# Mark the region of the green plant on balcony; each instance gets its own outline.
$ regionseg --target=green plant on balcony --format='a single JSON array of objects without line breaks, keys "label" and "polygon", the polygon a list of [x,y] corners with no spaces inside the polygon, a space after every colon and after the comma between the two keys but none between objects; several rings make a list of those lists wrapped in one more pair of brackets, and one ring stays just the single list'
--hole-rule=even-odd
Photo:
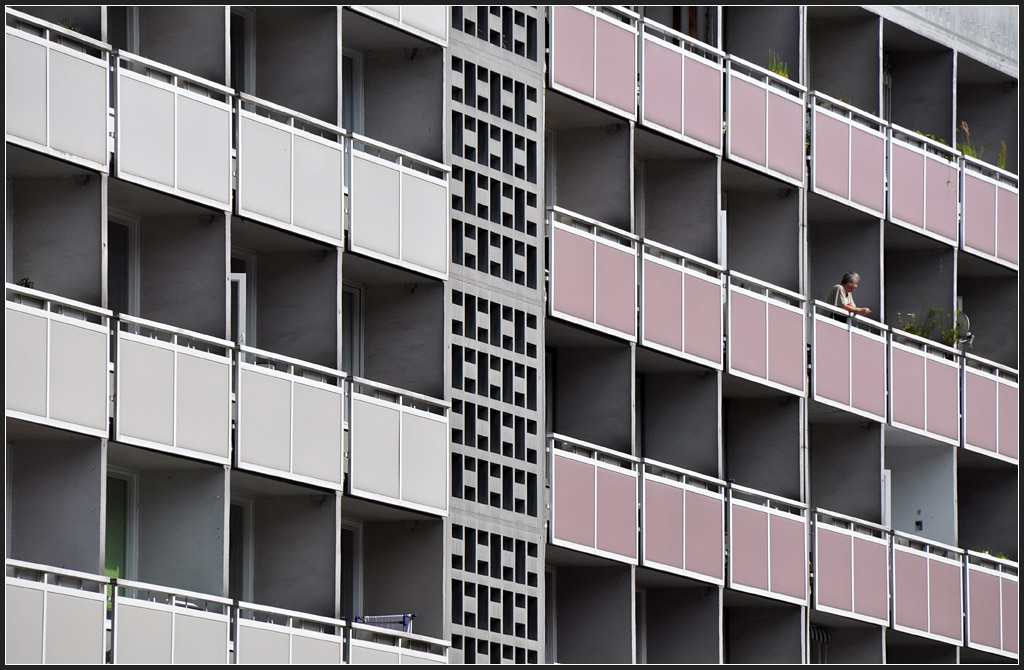
[{"label": "green plant on balcony", "polygon": [[786,62],[782,60],[779,53],[770,49],[769,52],[769,60],[768,69],[774,73],[785,78],[789,79],[788,70],[788,66]]},{"label": "green plant on balcony", "polygon": [[1005,169],[1007,160],[1007,146],[1005,140],[1000,140],[1000,152],[997,159],[997,167],[1001,169]]},{"label": "green plant on balcony", "polygon": [[956,142],[956,149],[966,156],[978,159],[982,159],[984,151],[984,147],[975,145],[971,137],[969,127],[965,121],[961,121],[960,130],[963,139]]},{"label": "green plant on balcony", "polygon": [[944,139],[935,134],[925,133],[919,130],[914,131],[920,135],[927,138],[945,145],[949,147],[949,143]]},{"label": "green plant on balcony", "polygon": [[936,315],[937,322],[939,330],[939,337],[940,341],[948,346],[954,347],[963,342],[971,342],[970,324],[969,320],[962,310],[955,310],[955,312],[949,312],[940,308]]},{"label": "green plant on balcony", "polygon": [[35,286],[33,281],[28,277],[22,277],[15,283],[19,286],[30,288],[34,288]]},{"label": "green plant on balcony", "polygon": [[905,316],[902,312],[897,312],[898,327],[904,332],[909,334],[927,338],[934,329],[938,323],[938,319],[941,309],[933,308],[928,308],[926,303],[920,313],[907,313]]}]

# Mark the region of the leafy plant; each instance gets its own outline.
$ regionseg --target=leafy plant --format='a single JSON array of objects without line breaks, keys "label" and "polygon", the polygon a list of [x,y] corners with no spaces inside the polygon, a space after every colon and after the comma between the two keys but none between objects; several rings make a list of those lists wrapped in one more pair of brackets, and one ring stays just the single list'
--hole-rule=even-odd
[{"label": "leafy plant", "polygon": [[968,125],[965,121],[961,121],[960,128],[963,139],[956,142],[956,149],[966,156],[978,159],[982,158],[984,151],[984,147],[975,145],[971,138]]},{"label": "leafy plant", "polygon": [[70,19],[66,19],[57,23],[61,27],[74,32],[81,32],[80,28],[73,23]]},{"label": "leafy plant", "polygon": [[17,281],[16,284],[23,287],[30,288],[34,288],[35,286],[33,281],[28,277],[23,277]]},{"label": "leafy plant", "polygon": [[782,60],[779,53],[770,49],[769,52],[769,62],[768,69],[776,74],[789,79],[787,62]]},{"label": "leafy plant", "polygon": [[949,147],[949,143],[945,139],[938,136],[934,134],[925,133],[917,129],[916,133],[930,139],[945,145]]},{"label": "leafy plant", "polygon": [[1007,146],[1005,140],[1000,140],[1000,152],[997,159],[997,167],[1001,169],[1005,169],[1007,160]]},{"label": "leafy plant", "polygon": [[959,342],[970,340],[969,321],[963,311],[959,309],[952,313],[947,313],[946,310],[940,308],[936,315],[938,324],[940,341],[948,346],[955,347]]},{"label": "leafy plant", "polygon": [[899,328],[905,332],[914,335],[927,338],[934,329],[938,323],[939,312],[943,310],[933,308],[929,309],[926,304],[923,308],[921,313],[906,313],[906,321],[902,312],[897,312],[897,319]]}]

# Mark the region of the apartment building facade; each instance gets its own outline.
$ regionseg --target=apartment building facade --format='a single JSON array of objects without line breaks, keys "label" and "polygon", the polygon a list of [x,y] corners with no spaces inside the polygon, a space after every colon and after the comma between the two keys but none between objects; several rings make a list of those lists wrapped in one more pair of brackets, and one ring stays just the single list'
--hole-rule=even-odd
[{"label": "apartment building facade", "polygon": [[[6,661],[11,662],[631,663],[996,662],[1018,660],[1018,10],[1004,7],[461,6],[137,7],[14,7],[6,9]],[[824,301],[846,270],[860,273],[856,317]]]}]

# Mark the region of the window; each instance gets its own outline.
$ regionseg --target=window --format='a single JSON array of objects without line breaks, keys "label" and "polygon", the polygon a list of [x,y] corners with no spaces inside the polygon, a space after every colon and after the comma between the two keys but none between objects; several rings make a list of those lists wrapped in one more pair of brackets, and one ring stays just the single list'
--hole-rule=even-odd
[{"label": "window", "polygon": [[347,284],[343,286],[342,323],[342,370],[351,376],[361,376],[363,352],[362,347],[362,332],[363,292],[361,288]]},{"label": "window", "polygon": [[134,471],[108,466],[106,486],[105,539],[105,573],[107,577],[134,579],[137,575],[137,516],[138,494],[138,473]]},{"label": "window", "polygon": [[256,253],[237,249],[232,252],[230,277],[231,287],[231,326],[230,339],[241,345],[256,346]]},{"label": "window", "polygon": [[362,613],[362,523],[343,521],[341,536],[341,617],[349,621],[353,621],[355,616]]},{"label": "window", "polygon": [[342,127],[353,132],[364,133],[363,120],[364,101],[363,96],[363,57],[361,53],[350,49],[344,49],[342,57]]},{"label": "window", "polygon": [[253,10],[245,8],[232,8],[230,20],[231,59],[230,64],[230,86],[244,93],[255,94],[255,61],[253,31],[254,15]]},{"label": "window", "polygon": [[107,308],[114,312],[139,316],[140,310],[139,277],[140,273],[139,252],[139,218],[129,213],[111,209],[108,213],[107,230]]},{"label": "window", "polygon": [[253,538],[252,533],[254,500],[233,496],[230,507],[229,531],[229,597],[236,600],[253,601]]}]

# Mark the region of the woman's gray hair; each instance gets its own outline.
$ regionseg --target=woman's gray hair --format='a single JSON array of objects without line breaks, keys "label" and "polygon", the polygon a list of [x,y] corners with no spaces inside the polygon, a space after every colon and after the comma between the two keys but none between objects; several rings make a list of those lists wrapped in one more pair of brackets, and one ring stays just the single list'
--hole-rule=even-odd
[{"label": "woman's gray hair", "polygon": [[855,282],[859,282],[860,278],[859,274],[855,272],[847,272],[843,275],[841,283],[844,284]]}]

